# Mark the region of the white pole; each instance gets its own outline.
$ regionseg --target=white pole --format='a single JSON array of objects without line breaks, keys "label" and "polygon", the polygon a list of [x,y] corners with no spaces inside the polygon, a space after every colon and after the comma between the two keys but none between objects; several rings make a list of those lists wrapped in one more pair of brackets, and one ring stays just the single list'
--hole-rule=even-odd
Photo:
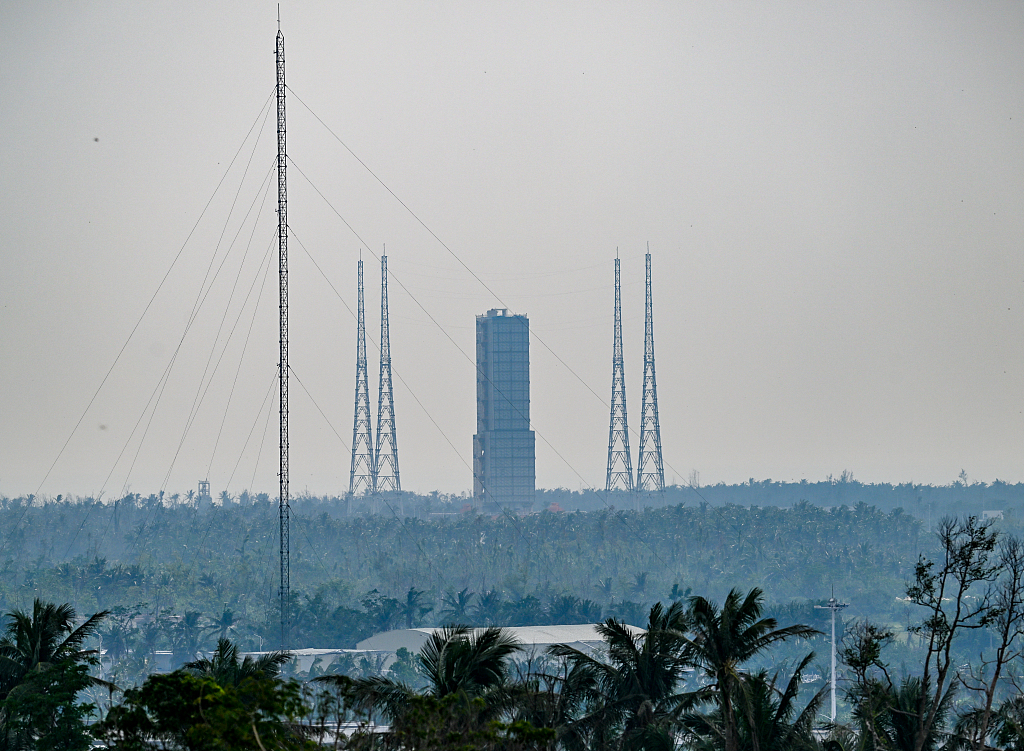
[{"label": "white pole", "polygon": [[834,724],[836,717],[836,653],[835,630],[835,617],[836,609],[834,606],[835,600],[830,598],[831,622],[831,720]]},{"label": "white pole", "polygon": [[835,621],[836,611],[841,609],[847,607],[847,604],[839,604],[833,595],[828,601],[828,604],[823,606],[813,606],[817,609],[829,609],[831,612],[831,676],[830,680],[831,692],[831,722],[835,722],[837,712],[836,705],[836,644]]}]

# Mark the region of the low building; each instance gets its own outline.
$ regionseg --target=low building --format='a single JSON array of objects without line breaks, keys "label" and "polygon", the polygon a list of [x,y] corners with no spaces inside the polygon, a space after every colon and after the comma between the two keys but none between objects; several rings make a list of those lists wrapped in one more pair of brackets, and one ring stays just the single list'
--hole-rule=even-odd
[{"label": "low building", "polygon": [[[578,625],[563,625],[508,627],[502,629],[523,644],[527,653],[540,653],[550,646],[557,644],[565,644],[586,652],[593,652],[604,647],[604,641],[593,624],[580,624]],[[412,653],[418,653],[430,635],[442,629],[436,628],[413,628],[396,630],[380,633],[361,641],[357,645],[356,649],[393,652],[403,647]],[[643,634],[644,630],[634,626],[626,626],[635,634]]]}]

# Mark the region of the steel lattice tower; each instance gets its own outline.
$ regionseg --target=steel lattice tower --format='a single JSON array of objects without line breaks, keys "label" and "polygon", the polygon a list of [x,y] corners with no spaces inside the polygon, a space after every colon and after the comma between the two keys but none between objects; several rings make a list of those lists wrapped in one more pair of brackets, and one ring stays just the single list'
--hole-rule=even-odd
[{"label": "steel lattice tower", "polygon": [[606,490],[621,489],[632,491],[634,486],[629,444],[622,339],[621,311],[620,262],[617,255],[615,261],[613,366]]},{"label": "steel lattice tower", "polygon": [[387,282],[387,257],[384,253],[381,257],[382,282],[381,287],[381,321],[379,389],[376,446],[374,454],[374,474],[373,478],[374,492],[401,491],[393,396],[391,361],[390,351]]},{"label": "steel lattice tower", "polygon": [[641,418],[636,486],[637,491],[664,491],[664,475],[655,371],[652,294],[651,254],[647,252],[646,257],[645,333],[644,373]]},{"label": "steel lattice tower", "polygon": [[288,361],[288,271],[287,238],[288,233],[287,212],[286,165],[285,66],[284,37],[279,28],[276,40],[277,137],[278,145],[277,167],[278,181],[279,297],[279,372],[280,400],[279,406],[280,424],[280,484],[279,507],[280,543],[280,581],[281,649],[287,649],[289,638],[290,589],[289,449],[288,420],[289,416],[288,389],[289,366]]},{"label": "steel lattice tower", "polygon": [[357,344],[356,378],[354,415],[349,494],[373,492],[374,460],[374,447],[372,439],[366,344],[363,273],[363,263],[361,258],[358,262]]}]

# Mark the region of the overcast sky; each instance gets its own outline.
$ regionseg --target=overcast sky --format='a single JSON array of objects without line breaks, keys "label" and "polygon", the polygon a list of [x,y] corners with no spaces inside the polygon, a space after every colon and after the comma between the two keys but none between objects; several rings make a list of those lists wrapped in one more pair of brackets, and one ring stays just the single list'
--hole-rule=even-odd
[{"label": "overcast sky", "polygon": [[[653,255],[657,369],[667,481],[718,481],[823,479],[849,469],[860,481],[950,483],[963,468],[972,480],[1024,481],[1024,3],[829,3],[545,2],[285,2],[280,9],[287,50],[291,287],[291,473],[293,493],[347,491],[353,407],[355,270],[361,248],[366,267],[371,384],[375,405],[381,248],[387,245],[399,452],[404,489],[452,492],[471,488],[470,451],[475,424],[474,315],[501,306],[529,316],[538,487],[604,487],[611,373],[613,260],[618,247],[622,265],[627,396],[632,428],[639,427],[643,348],[643,255],[648,241]],[[0,7],[5,40],[0,67],[0,253],[0,495],[184,492],[208,475],[214,490],[276,492],[276,276],[267,272],[275,232],[274,194],[264,195],[276,151],[274,114],[265,119],[274,84],[275,2],[4,2]]]}]

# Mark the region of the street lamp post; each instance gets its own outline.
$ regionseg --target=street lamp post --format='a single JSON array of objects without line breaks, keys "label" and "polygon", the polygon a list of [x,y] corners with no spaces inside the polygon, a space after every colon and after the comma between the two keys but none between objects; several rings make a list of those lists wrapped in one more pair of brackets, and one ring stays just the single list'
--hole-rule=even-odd
[{"label": "street lamp post", "polygon": [[831,611],[831,720],[834,724],[836,717],[836,643],[835,620],[837,611],[847,607],[849,605],[838,603],[833,595],[828,601],[828,605],[819,605],[813,606],[817,609],[827,609]]}]

